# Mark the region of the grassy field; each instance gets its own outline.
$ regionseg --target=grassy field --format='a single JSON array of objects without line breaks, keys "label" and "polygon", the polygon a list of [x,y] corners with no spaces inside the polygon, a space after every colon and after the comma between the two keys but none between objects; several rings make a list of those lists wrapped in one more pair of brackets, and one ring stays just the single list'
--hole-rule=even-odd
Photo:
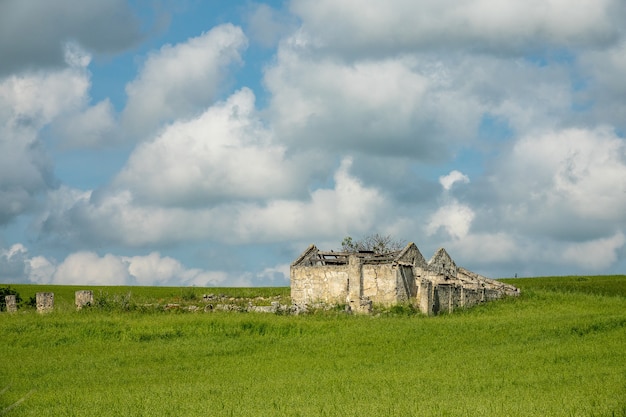
[{"label": "grassy field", "polygon": [[[27,300],[31,291],[54,291],[58,310],[42,316],[27,308],[16,314],[0,313],[0,413],[9,416],[251,416],[626,416],[626,276],[607,277],[563,277],[506,280],[523,289],[521,298],[504,300],[437,317],[425,317],[400,309],[375,316],[349,316],[336,311],[300,316],[247,313],[213,313],[149,310],[90,309],[77,312],[72,309],[73,291],[90,287],[46,287],[12,286]],[[99,288],[108,298],[130,293],[134,303],[194,301],[204,293],[220,293],[233,297],[285,297],[289,289],[193,289],[145,287]]]}]

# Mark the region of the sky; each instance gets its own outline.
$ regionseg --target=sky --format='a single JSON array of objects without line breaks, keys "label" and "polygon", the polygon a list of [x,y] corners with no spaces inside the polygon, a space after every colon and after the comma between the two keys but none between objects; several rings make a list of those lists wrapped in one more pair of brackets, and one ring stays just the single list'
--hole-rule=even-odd
[{"label": "sky", "polygon": [[343,237],[360,238],[374,232],[417,244],[426,259],[443,246],[459,265],[492,278],[519,276],[624,274],[626,270],[626,61],[626,0],[414,0],[289,0],[285,1],[113,0],[1,0],[0,5],[0,283],[99,285],[243,286],[288,286],[290,263],[312,243],[324,250],[339,249]]}]

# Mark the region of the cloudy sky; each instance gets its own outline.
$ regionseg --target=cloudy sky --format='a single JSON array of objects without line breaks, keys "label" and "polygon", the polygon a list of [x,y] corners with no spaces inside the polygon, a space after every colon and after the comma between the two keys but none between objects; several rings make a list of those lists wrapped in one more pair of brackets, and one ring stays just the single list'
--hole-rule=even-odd
[{"label": "cloudy sky", "polygon": [[626,272],[626,0],[418,0],[394,0],[176,1],[3,0],[0,4],[0,283],[20,283],[230,286],[287,286],[289,263],[311,243],[328,250],[339,248],[342,237],[380,233],[416,243],[427,259],[440,247],[445,247],[458,264],[491,277],[622,273]]}]

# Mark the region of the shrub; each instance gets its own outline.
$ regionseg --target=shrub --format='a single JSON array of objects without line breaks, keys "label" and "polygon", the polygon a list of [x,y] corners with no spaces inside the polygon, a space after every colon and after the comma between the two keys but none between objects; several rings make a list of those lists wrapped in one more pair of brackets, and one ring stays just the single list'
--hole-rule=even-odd
[{"label": "shrub", "polygon": [[5,311],[6,309],[6,303],[5,296],[10,295],[15,295],[16,297],[16,302],[19,306],[22,300],[19,294],[16,290],[10,288],[10,286],[6,286],[8,287],[0,287],[0,311]]},{"label": "shrub", "polygon": [[110,311],[128,311],[135,310],[136,305],[131,299],[131,293],[129,292],[124,295],[115,294],[110,296],[107,292],[100,291],[98,295],[94,297],[94,301],[93,306],[100,309]]}]

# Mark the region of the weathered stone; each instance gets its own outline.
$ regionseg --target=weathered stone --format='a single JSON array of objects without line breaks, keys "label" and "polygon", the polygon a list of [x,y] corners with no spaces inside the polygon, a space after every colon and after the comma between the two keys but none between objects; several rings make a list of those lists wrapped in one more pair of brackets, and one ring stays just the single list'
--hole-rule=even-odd
[{"label": "weathered stone", "polygon": [[37,292],[36,295],[36,302],[37,312],[42,313],[47,313],[53,311],[54,307],[54,293],[50,292]]},{"label": "weathered stone", "polygon": [[414,304],[424,314],[437,314],[443,312],[451,312],[456,308],[465,308],[479,303],[504,297],[519,295],[519,290],[513,286],[492,280],[457,266],[446,251],[442,248],[437,251],[430,261],[426,262],[415,244],[411,243],[401,251],[380,255],[369,252],[346,253],[340,252],[321,252],[313,244],[293,262],[290,269],[291,281],[291,297],[296,311],[306,311],[307,307],[317,303],[328,304],[346,304],[346,312],[365,313],[371,311],[373,304],[385,306],[408,302]]},{"label": "weathered stone", "polygon": [[93,291],[89,290],[80,290],[75,292],[75,305],[77,310],[81,310],[84,307],[93,305],[94,299],[93,295]]},{"label": "weathered stone", "polygon": [[6,311],[9,313],[13,313],[17,312],[17,308],[16,295],[6,295],[5,298]]}]

